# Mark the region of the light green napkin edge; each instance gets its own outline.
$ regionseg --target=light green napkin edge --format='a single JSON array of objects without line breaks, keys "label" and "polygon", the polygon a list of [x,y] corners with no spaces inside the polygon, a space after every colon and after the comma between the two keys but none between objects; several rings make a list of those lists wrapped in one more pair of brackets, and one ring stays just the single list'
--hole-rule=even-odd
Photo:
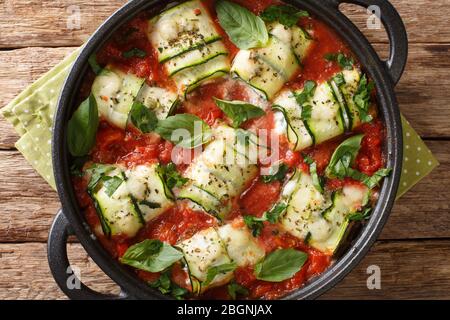
[{"label": "light green napkin edge", "polygon": [[[38,173],[49,183],[52,188],[56,189],[51,160],[51,138],[52,120],[56,109],[57,99],[72,64],[78,55],[81,48],[79,48],[23,91],[1,111],[6,120],[12,124],[17,132],[21,137],[15,144],[16,148],[23,154],[25,158]],[[397,196],[397,200],[438,166],[439,163],[430,150],[406,119],[402,116],[404,147],[403,170]],[[43,106],[39,104],[29,104],[38,93],[46,93],[48,101]]]}]

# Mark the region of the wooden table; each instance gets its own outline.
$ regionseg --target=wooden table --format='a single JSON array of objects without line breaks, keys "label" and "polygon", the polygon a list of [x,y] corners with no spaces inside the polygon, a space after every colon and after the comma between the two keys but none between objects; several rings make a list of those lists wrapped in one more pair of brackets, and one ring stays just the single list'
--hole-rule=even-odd
[{"label": "wooden table", "polygon": [[[450,61],[450,30],[447,18],[450,14],[450,1],[392,0],[406,23],[410,41],[410,56],[406,71],[397,89],[401,110],[438,158],[442,165],[406,195],[396,204],[388,223],[378,241],[360,265],[335,288],[323,297],[333,299],[349,298],[428,299],[450,299]],[[50,225],[59,206],[57,195],[33,170],[13,146],[18,136],[2,117],[0,123],[0,299],[53,299],[66,298],[54,282],[49,272],[46,256],[46,242]],[[67,0],[53,1],[0,0],[0,106],[6,105],[14,96],[48,70],[76,47],[82,44],[101,22],[124,3],[117,0]],[[78,243],[70,243],[69,248],[71,262],[81,268],[83,281],[92,287],[103,292],[117,292],[118,288],[99,269]],[[367,15],[362,8],[345,5],[342,9],[366,34],[383,57],[387,55],[388,43],[384,30],[368,30],[366,26]],[[367,268],[372,265],[380,266],[381,273],[381,290],[368,290],[367,285]],[[79,29],[70,28],[78,12],[81,19]]]}]

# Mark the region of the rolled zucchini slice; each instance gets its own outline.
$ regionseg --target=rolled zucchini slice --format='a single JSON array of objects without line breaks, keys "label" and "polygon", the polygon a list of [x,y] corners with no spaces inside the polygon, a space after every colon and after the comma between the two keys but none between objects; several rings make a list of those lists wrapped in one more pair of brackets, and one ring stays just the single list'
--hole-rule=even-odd
[{"label": "rolled zucchini slice", "polygon": [[230,69],[230,63],[228,57],[223,55],[220,55],[202,64],[184,70],[174,75],[173,78],[177,86],[179,93],[185,95],[189,93],[195,89],[207,80],[211,80],[224,75],[228,73]]},{"label": "rolled zucchini slice", "polygon": [[296,25],[292,27],[292,46],[296,56],[297,56],[298,60],[301,61],[306,57],[314,41],[311,35],[304,29]]},{"label": "rolled zucchini slice", "polygon": [[137,77],[135,75],[125,73],[118,69],[111,66],[104,68],[101,72],[95,79],[92,86],[92,91],[97,103],[100,116],[112,124],[120,128],[125,129],[127,122],[129,113],[132,107],[133,103],[141,88],[145,80]]},{"label": "rolled zucchini slice", "polygon": [[354,129],[361,125],[361,120],[358,108],[355,104],[353,99],[356,93],[362,75],[360,70],[356,68],[352,70],[343,70],[342,73],[346,84],[342,84],[339,88],[343,96],[345,102],[350,112],[352,120],[352,129]]},{"label": "rolled zucchini slice", "polygon": [[340,135],[344,133],[344,125],[342,117],[340,105],[336,99],[329,83],[325,82],[317,86],[314,96],[311,101],[310,105],[312,106],[311,118],[306,121],[312,135],[316,144],[319,144]]},{"label": "rolled zucchini slice", "polygon": [[163,179],[162,178],[159,173],[159,164],[154,164],[150,165],[140,165],[126,172],[126,183],[131,196],[132,196],[145,222],[151,221],[166,211],[166,210],[174,205],[172,199],[173,195],[168,192]]},{"label": "rolled zucchini slice", "polygon": [[158,119],[162,120],[166,118],[174,113],[179,103],[178,94],[169,90],[163,88],[157,87],[151,87],[146,84],[144,84],[139,93],[136,100],[142,103],[150,109],[154,111]]},{"label": "rolled zucchini slice", "polygon": [[231,71],[250,85],[259,91],[269,100],[273,98],[277,92],[281,89],[285,82],[289,81],[294,74],[299,70],[299,64],[294,54],[290,43],[286,43],[279,39],[275,36],[271,35],[268,44],[265,48],[261,48],[248,50],[241,50],[234,59]]},{"label": "rolled zucchini slice", "polygon": [[135,202],[129,192],[127,184],[124,179],[123,170],[118,167],[106,174],[106,176],[113,178],[120,179],[123,181],[117,189],[111,194],[109,193],[105,182],[101,181],[95,190],[90,192],[92,198],[96,207],[97,213],[101,221],[103,232],[106,236],[113,236],[122,235],[128,237],[134,237],[144,224],[144,220]]},{"label": "rolled zucchini slice", "polygon": [[366,187],[358,186],[345,186],[342,190],[333,194],[333,206],[323,213],[323,217],[327,223],[327,228],[323,228],[317,227],[316,236],[311,236],[310,245],[323,252],[332,254],[336,251],[344,236],[349,223],[348,216],[353,213],[357,212],[361,208],[364,201],[368,196],[369,191]]},{"label": "rolled zucchini slice", "polygon": [[217,41],[211,44],[205,45],[199,48],[185,53],[166,62],[165,65],[168,75],[172,76],[179,72],[188,68],[192,68],[205,63],[219,56],[224,55],[228,55],[228,52],[224,45],[221,41]]},{"label": "rolled zucchini slice", "polygon": [[213,267],[231,263],[232,262],[227,252],[224,244],[215,228],[208,228],[197,233],[192,237],[182,242],[177,245],[183,252],[188,267],[194,293],[200,293],[210,288],[226,284],[233,278],[233,272],[228,272],[224,274],[218,274],[207,286],[203,285],[207,278],[208,270]]},{"label": "rolled zucchini slice", "polygon": [[311,233],[311,226],[325,222],[321,215],[321,213],[331,205],[329,195],[323,194],[318,191],[314,185],[311,176],[299,170],[297,170],[293,176],[285,186],[282,193],[283,198],[288,204],[286,212],[281,221],[284,230],[301,239],[305,239],[310,231]]},{"label": "rolled zucchini slice", "polygon": [[158,53],[159,62],[163,63],[186,52],[194,50],[207,44],[215,42],[221,38],[208,12],[201,2],[202,1],[195,0],[182,3],[165,11],[150,21],[149,36],[150,41]]},{"label": "rolled zucchini slice", "polygon": [[259,244],[257,239],[254,238],[249,230],[241,219],[237,219],[219,228],[218,231],[219,235],[223,242],[227,250],[229,257],[240,267],[251,266],[255,265],[265,257],[265,249]]},{"label": "rolled zucchini slice", "polygon": [[[220,126],[214,129],[214,140],[207,146],[202,154],[195,159],[183,175],[191,181],[179,191],[178,198],[189,199],[199,205],[206,211],[220,218],[225,217],[230,208],[230,200],[243,192],[249,182],[255,178],[258,172],[257,161],[246,157],[246,154],[258,154],[257,146],[252,140],[245,146],[246,142],[238,138],[238,130],[225,126]],[[248,148],[254,147],[253,151]]]},{"label": "rolled zucchini slice", "polygon": [[286,212],[281,221],[281,225],[285,231],[301,239],[307,240],[309,245],[327,254],[333,254],[339,245],[344,235],[348,225],[348,216],[361,208],[365,199],[367,198],[369,190],[365,187],[361,186],[344,186],[343,189],[332,194],[321,194],[314,186],[311,177],[305,173],[297,171],[293,177],[286,185],[283,191],[283,197],[288,197],[288,207]]},{"label": "rolled zucchini slice", "polygon": [[302,107],[299,106],[292,92],[288,90],[284,90],[275,100],[273,105],[274,115],[275,131],[280,135],[285,135],[294,150],[299,151],[308,148],[314,144],[314,137],[311,132],[306,121],[302,121]]}]

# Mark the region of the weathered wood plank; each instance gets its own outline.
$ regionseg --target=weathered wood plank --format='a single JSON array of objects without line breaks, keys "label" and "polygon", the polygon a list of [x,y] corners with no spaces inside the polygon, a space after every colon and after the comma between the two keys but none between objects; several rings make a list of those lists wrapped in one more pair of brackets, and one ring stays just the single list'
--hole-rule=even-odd
[{"label": "weathered wood plank", "polygon": [[[102,22],[126,1],[116,0],[98,0],[94,2],[85,0],[59,1],[48,0],[38,1],[14,0],[5,0],[0,3],[0,28],[2,32],[0,36],[0,48],[12,48],[34,46],[73,46],[82,44]],[[450,14],[450,8],[448,0],[444,1],[410,1],[392,0],[405,22],[411,42],[450,42],[450,31],[444,18]],[[348,5],[342,5],[343,12],[356,23],[359,28],[367,35],[370,41],[374,42],[387,41],[386,35],[383,29],[379,30],[372,30],[367,27],[367,21],[370,16],[364,8]],[[422,17],[426,14],[426,18]]]},{"label": "weathered wood plank", "polygon": [[[335,288],[324,295],[321,299],[450,299],[450,292],[447,290],[450,284],[450,257],[447,253],[450,249],[450,240],[432,241],[423,241],[377,242],[371,251],[357,267]],[[46,255],[46,245],[41,243],[28,243],[24,244],[0,244],[0,299],[65,299],[64,295],[57,287],[49,271]],[[118,288],[95,264],[88,256],[79,244],[69,244],[69,257],[72,265],[80,269],[82,281],[92,288],[105,293],[118,293]],[[379,267],[381,272],[381,290],[368,290],[367,285],[367,268],[374,265]]]},{"label": "weathered wood plank", "polygon": [[[57,196],[25,161],[17,151],[1,151],[0,156],[0,215],[0,242],[46,241],[49,228],[56,212],[60,205]],[[446,213],[450,211],[449,205],[448,192],[450,188],[450,142],[429,141],[429,145],[438,158],[442,165],[401,199],[397,203],[380,239],[400,239],[439,238],[450,237],[450,216]]]},{"label": "weathered wood plank", "polygon": [[[430,138],[437,137],[450,137],[450,110],[447,106],[450,99],[450,91],[441,89],[450,86],[450,80],[446,73],[450,66],[450,44],[436,44],[430,45],[416,44],[410,46],[410,59],[404,75],[397,88],[398,98],[402,111],[421,136]],[[9,51],[0,51],[0,105],[4,106],[27,86],[48,70],[70,52],[74,48],[27,48]],[[0,149],[8,149],[13,147],[18,138],[12,127],[0,116]],[[380,44],[375,47],[384,55],[387,50],[387,45]],[[32,58],[23,59],[24,56]]]},{"label": "weathered wood plank", "polygon": [[[443,241],[426,241],[412,242],[408,241],[392,242],[377,242],[371,251],[355,270],[350,273],[338,286],[323,296],[322,299],[450,299],[449,287],[450,283],[450,258],[448,254],[450,247],[450,240]],[[368,276],[367,271],[369,266],[379,266],[381,273],[381,290],[368,290],[367,285]]]}]

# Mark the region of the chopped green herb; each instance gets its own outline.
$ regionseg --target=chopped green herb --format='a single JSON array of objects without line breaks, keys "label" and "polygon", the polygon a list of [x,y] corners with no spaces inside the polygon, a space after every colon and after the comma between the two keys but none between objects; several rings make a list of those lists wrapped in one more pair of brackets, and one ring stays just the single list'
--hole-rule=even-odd
[{"label": "chopped green herb", "polygon": [[312,113],[312,106],[308,104],[304,104],[302,107],[301,115],[301,119],[304,121],[307,121],[311,119]]},{"label": "chopped green herb", "polygon": [[238,295],[241,296],[248,296],[249,294],[249,293],[248,289],[234,282],[231,282],[227,287],[228,293],[230,297],[234,300],[236,300]]},{"label": "chopped green herb", "polygon": [[298,22],[301,17],[308,17],[309,15],[308,11],[301,10],[289,5],[271,5],[262,12],[260,16],[264,21],[269,22],[273,22],[277,21],[285,26],[290,27],[294,26]]},{"label": "chopped green herb", "polygon": [[360,118],[362,122],[369,122],[373,120],[372,116],[369,113],[370,102],[371,96],[371,92],[374,88],[374,84],[372,82],[368,82],[366,75],[363,75],[360,80],[357,90],[353,98],[353,100],[358,109]]},{"label": "chopped green herb", "polygon": [[265,219],[258,218],[254,216],[247,215],[243,217],[244,221],[247,226],[252,232],[253,237],[257,237],[261,235],[262,230],[264,227],[263,221],[265,221]]},{"label": "chopped green herb", "polygon": [[278,203],[272,208],[264,214],[264,216],[265,220],[272,224],[276,224],[284,213],[285,213],[287,208],[287,204],[285,203],[281,202],[279,203]]},{"label": "chopped green herb", "polygon": [[348,220],[351,221],[359,221],[368,220],[370,217],[372,210],[372,208],[365,208],[364,210],[360,212],[354,213],[348,216]]},{"label": "chopped green herb", "polygon": [[360,182],[363,182],[369,189],[373,189],[374,187],[378,186],[380,181],[385,177],[389,176],[392,170],[393,169],[387,168],[383,168],[374,173],[372,176],[367,176]]},{"label": "chopped green herb", "polygon": [[337,62],[341,68],[347,70],[351,70],[353,69],[354,61],[352,57],[348,57],[342,53],[332,54],[334,53],[328,53],[323,57],[327,60],[333,62]]},{"label": "chopped green herb", "polygon": [[138,48],[134,48],[130,50],[122,53],[122,56],[127,59],[135,57],[141,58],[145,58],[147,55],[148,54],[144,51]]},{"label": "chopped green herb", "polygon": [[186,184],[189,180],[190,179],[185,178],[178,172],[175,164],[174,163],[170,163],[168,164],[159,166],[158,171],[159,174],[161,178],[169,189],[171,190],[176,187],[181,187]]},{"label": "chopped green herb", "polygon": [[304,162],[309,165],[310,170],[310,174],[313,182],[314,187],[321,193],[325,192],[324,191],[323,186],[323,182],[317,171],[317,164],[312,158],[307,155],[303,155],[304,157]]},{"label": "chopped green herb", "polygon": [[172,282],[170,278],[170,272],[165,272],[161,274],[161,276],[155,281],[148,284],[153,288],[157,289],[163,294],[169,294],[173,297],[178,300],[182,299],[188,294],[188,290],[184,288],[182,288]]},{"label": "chopped green herb", "polygon": [[251,230],[254,237],[258,237],[261,233],[264,226],[264,222],[268,222],[272,224],[277,224],[280,219],[282,215],[286,212],[287,208],[287,204],[283,202],[279,202],[272,207],[269,211],[265,212],[261,218],[256,218],[258,217],[248,215],[244,216],[244,221],[248,228]]},{"label": "chopped green herb", "polygon": [[313,81],[309,80],[305,82],[302,92],[298,93],[294,93],[297,103],[301,106],[305,105],[309,100],[310,98],[314,96],[314,95],[317,85],[315,81]]},{"label": "chopped green herb", "polygon": [[277,165],[270,168],[270,170],[269,175],[264,175],[261,177],[263,182],[266,183],[271,183],[277,181],[283,181],[285,178],[289,170],[289,167],[284,163],[280,164],[282,165]]},{"label": "chopped green herb", "polygon": [[102,179],[104,175],[110,172],[114,169],[114,167],[110,165],[98,164],[94,164],[86,170],[87,174],[91,176],[88,185],[88,190],[93,191],[95,190],[98,184]]},{"label": "chopped green herb", "polygon": [[112,176],[114,177],[108,176],[103,176],[102,178],[104,189],[105,187],[105,192],[110,198],[124,181],[123,179],[118,176]]}]

